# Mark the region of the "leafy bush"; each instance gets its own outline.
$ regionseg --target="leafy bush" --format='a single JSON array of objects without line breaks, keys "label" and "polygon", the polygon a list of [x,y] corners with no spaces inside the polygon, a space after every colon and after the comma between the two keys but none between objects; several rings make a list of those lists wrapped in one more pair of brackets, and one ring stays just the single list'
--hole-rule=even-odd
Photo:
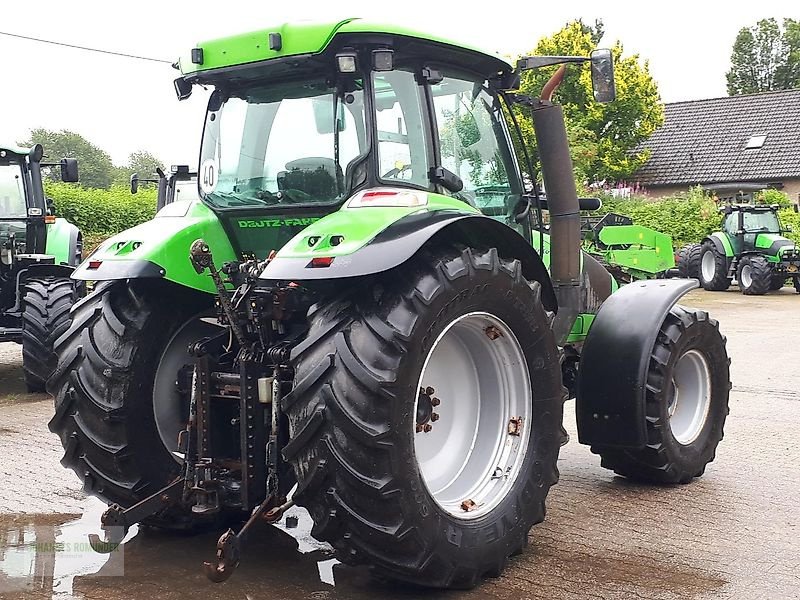
[{"label": "leafy bush", "polygon": [[708,234],[720,229],[722,222],[722,217],[714,200],[699,188],[692,188],[689,192],[657,200],[644,197],[616,198],[609,195],[601,196],[603,201],[602,213],[613,212],[631,217],[636,224],[651,228],[671,236],[676,248],[688,243],[696,243]]},{"label": "leafy bush", "polygon": [[53,200],[56,215],[65,218],[79,227],[85,238],[87,248],[92,244],[96,245],[105,238],[153,218],[156,208],[156,198],[157,194],[155,189],[140,189],[138,194],[132,195],[126,186],[115,185],[108,189],[93,189],[57,182],[48,182],[45,186],[45,194]]},{"label": "leafy bush", "polygon": [[800,214],[796,213],[793,209],[787,208],[779,210],[779,217],[783,226],[790,226],[793,231],[784,233],[785,236],[795,242],[795,244],[800,245]]},{"label": "leafy bush", "polygon": [[792,202],[787,194],[781,191],[773,189],[766,189],[755,193],[755,199],[756,203],[770,205],[777,205],[783,207],[791,206]]}]

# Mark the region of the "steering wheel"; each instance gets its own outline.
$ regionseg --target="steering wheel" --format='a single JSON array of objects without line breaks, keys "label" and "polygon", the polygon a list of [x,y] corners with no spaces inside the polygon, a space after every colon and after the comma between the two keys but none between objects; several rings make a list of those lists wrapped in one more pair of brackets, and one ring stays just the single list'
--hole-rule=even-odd
[{"label": "steering wheel", "polygon": [[399,166],[400,167],[396,166],[381,176],[381,179],[394,178],[403,173],[412,169],[412,165],[409,163],[404,163]]}]

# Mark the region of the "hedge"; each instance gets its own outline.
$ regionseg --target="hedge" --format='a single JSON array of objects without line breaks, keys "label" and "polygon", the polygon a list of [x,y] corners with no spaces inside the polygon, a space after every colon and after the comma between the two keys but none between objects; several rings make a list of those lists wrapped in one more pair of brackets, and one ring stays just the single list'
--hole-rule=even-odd
[{"label": "hedge", "polygon": [[[152,188],[143,188],[134,196],[126,186],[116,185],[107,190],[101,189],[89,189],[65,183],[49,182],[46,186],[46,194],[53,199],[56,214],[66,218],[77,225],[84,235],[86,249],[91,250],[105,238],[150,219],[154,216],[156,205],[156,190]],[[604,206],[600,213],[614,212],[632,217],[634,223],[649,227],[671,236],[675,247],[697,242],[710,233],[721,228],[722,216],[714,199],[699,188],[694,188],[685,193],[658,200],[640,196],[623,199],[601,194]],[[791,226],[794,231],[786,235],[800,245],[800,216],[790,208],[784,208],[779,212],[783,224]],[[756,199],[767,204],[778,204],[785,207],[789,205],[789,198],[780,191],[768,190]]]},{"label": "hedge", "polygon": [[153,188],[143,188],[134,196],[127,186],[115,185],[108,189],[83,188],[75,185],[58,182],[49,182],[45,184],[45,194],[53,200],[56,215],[63,217],[78,226],[84,236],[84,248],[89,251],[106,238],[119,232],[153,218],[156,211],[157,193]]}]

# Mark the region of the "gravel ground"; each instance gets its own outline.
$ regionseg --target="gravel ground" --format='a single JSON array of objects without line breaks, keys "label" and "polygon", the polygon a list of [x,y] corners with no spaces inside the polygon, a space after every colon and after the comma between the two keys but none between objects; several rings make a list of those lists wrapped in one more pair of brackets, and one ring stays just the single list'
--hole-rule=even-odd
[{"label": "gravel ground", "polygon": [[[212,558],[217,533],[188,537],[141,531],[123,545],[124,553],[110,558],[82,550],[76,558],[44,551],[47,542],[82,541],[87,532],[96,531],[101,504],[84,496],[74,475],[60,466],[61,446],[46,427],[52,408],[49,397],[24,394],[18,345],[0,344],[0,564],[0,598],[189,598],[466,598],[634,598],[647,599],[696,598],[800,598],[800,468],[800,444],[796,443],[800,420],[800,344],[799,298],[789,289],[762,297],[744,297],[734,290],[724,293],[692,292],[685,303],[709,309],[729,338],[733,385],[725,439],[703,479],[689,485],[663,488],[632,484],[599,467],[599,459],[575,441],[574,402],[566,404],[565,419],[573,441],[561,450],[561,480],[549,496],[547,521],[531,530],[529,550],[512,561],[504,575],[468,592],[440,593],[406,589],[375,583],[362,571],[337,565],[325,548],[309,537],[307,516],[300,513],[300,527],[289,532],[264,527],[252,533],[239,571],[226,584],[210,584],[202,574],[201,562]],[[19,546],[20,540],[40,542],[39,553]]]}]

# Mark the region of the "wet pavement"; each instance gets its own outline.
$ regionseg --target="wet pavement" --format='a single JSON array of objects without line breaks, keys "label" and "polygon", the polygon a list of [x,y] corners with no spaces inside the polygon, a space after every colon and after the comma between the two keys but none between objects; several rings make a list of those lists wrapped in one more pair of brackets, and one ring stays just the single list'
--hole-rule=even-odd
[{"label": "wet pavement", "polygon": [[684,303],[709,309],[729,338],[733,385],[726,435],[704,477],[687,486],[659,487],[632,484],[599,467],[599,459],[575,441],[574,402],[567,403],[564,421],[574,440],[561,450],[561,480],[549,495],[547,521],[531,529],[529,550],[513,559],[502,577],[488,580],[473,591],[443,593],[380,583],[371,579],[366,571],[338,565],[325,546],[311,539],[309,517],[299,510],[299,528],[287,530],[264,526],[251,532],[239,570],[224,584],[211,584],[202,573],[202,561],[212,559],[218,532],[189,536],[134,529],[116,553],[100,555],[87,548],[85,533],[96,531],[103,504],[82,494],[78,480],[60,465],[61,447],[46,425],[53,408],[49,397],[24,393],[19,346],[0,343],[0,599],[65,598],[93,599],[156,598],[295,599],[428,598],[479,599],[569,598],[628,599],[718,598],[755,599],[800,598],[800,368],[800,322],[797,318],[800,298],[788,289],[762,297],[743,297],[734,289],[725,293],[693,292]]}]

